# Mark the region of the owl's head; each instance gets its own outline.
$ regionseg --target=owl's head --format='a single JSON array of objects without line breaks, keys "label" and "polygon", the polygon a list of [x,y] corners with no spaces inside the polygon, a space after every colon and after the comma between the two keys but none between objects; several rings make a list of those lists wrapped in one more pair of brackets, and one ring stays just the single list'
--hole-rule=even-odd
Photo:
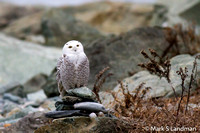
[{"label": "owl's head", "polygon": [[68,42],[64,45],[63,50],[63,54],[79,54],[83,52],[84,52],[83,46],[80,42],[75,40],[72,40]]}]

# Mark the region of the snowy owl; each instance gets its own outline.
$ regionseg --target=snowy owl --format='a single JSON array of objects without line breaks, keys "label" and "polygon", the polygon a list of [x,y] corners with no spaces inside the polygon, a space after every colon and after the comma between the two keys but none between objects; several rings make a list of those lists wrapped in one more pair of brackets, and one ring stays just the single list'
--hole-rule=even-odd
[{"label": "snowy owl", "polygon": [[59,58],[57,64],[57,73],[56,77],[58,84],[58,89],[61,96],[64,96],[66,92],[66,90],[73,89],[79,87],[86,86],[88,82],[89,74],[89,61],[85,53],[84,52],[83,45],[78,41],[73,40],[68,42],[64,45],[62,52],[62,57]]}]

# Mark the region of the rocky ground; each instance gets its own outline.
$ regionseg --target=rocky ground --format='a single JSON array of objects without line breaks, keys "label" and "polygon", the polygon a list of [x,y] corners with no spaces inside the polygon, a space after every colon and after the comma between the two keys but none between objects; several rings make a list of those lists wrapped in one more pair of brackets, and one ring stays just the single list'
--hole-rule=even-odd
[{"label": "rocky ground", "polygon": [[[5,132],[57,132],[65,130],[67,132],[130,132],[151,131],[144,128],[148,126],[166,126],[187,127],[191,126],[200,131],[199,119],[198,115],[200,111],[199,91],[200,77],[200,60],[197,56],[200,54],[199,19],[198,12],[199,2],[197,1],[188,4],[188,0],[184,0],[180,2],[174,2],[173,7],[162,1],[159,1],[154,4],[134,4],[106,2],[91,3],[74,7],[66,6],[56,8],[44,7],[30,7],[18,6],[4,3],[0,3],[0,114],[0,131]],[[61,54],[61,49],[64,43],[72,39],[76,39],[83,43],[85,50],[90,62],[90,76],[88,88],[92,89],[99,94],[100,100],[103,105],[111,110],[112,114],[116,118],[100,117],[93,119],[84,116],[72,117],[57,119],[46,118],[44,113],[56,110],[55,103],[60,100],[55,78],[56,74],[55,66],[58,58]],[[109,71],[103,74],[113,73],[99,86],[94,86],[97,73],[108,66],[110,67]],[[196,28],[191,24],[192,20],[196,22]],[[182,10],[175,11],[175,9],[182,7]],[[159,118],[167,119],[160,122]],[[188,104],[188,94],[191,99]],[[149,48],[156,50],[152,52]],[[170,117],[166,118],[165,114]]]}]

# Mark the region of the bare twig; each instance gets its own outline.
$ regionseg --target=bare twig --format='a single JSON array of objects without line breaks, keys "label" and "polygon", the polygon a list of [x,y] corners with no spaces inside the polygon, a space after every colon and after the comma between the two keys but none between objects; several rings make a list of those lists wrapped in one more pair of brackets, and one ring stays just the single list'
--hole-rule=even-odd
[{"label": "bare twig", "polygon": [[177,117],[175,123],[177,122],[180,109],[181,102],[183,99],[183,97],[185,89],[184,85],[186,77],[189,76],[187,74],[188,70],[187,72],[187,67],[185,67],[184,71],[181,67],[180,70],[176,72],[177,74],[181,76],[182,83],[181,84],[182,89],[181,96],[179,103],[178,102],[178,107],[176,115]]},{"label": "bare twig", "polygon": [[99,102],[102,103],[99,97],[99,94],[98,94],[102,86],[105,82],[106,78],[110,77],[110,76],[114,74],[110,73],[107,73],[109,74],[105,75],[106,71],[107,71],[111,68],[109,67],[107,67],[105,68],[99,72],[96,76],[96,79],[94,84],[93,91],[95,94]]},{"label": "bare twig", "polygon": [[194,62],[193,63],[193,67],[192,72],[190,78],[189,86],[188,90],[187,101],[185,111],[186,114],[187,112],[187,110],[190,96],[190,91],[192,87],[192,83],[194,82],[194,77],[195,71],[197,68],[197,59],[200,58],[200,54],[199,56],[196,56]]}]

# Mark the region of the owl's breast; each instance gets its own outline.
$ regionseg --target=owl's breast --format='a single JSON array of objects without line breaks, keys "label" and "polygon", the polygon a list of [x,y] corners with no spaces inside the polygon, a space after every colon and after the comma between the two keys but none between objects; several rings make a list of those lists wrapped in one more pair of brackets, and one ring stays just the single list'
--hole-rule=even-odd
[{"label": "owl's breast", "polygon": [[72,64],[74,64],[75,68],[73,69],[77,70],[83,59],[83,56],[78,54],[79,55],[73,55],[69,56],[69,59]]}]

